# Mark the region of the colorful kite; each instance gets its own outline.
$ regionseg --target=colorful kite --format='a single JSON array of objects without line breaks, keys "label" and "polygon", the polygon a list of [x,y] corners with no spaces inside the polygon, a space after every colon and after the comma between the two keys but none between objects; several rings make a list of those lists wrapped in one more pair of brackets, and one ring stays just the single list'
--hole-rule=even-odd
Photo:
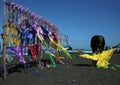
[{"label": "colorful kite", "polygon": [[40,54],[41,49],[40,51],[41,48],[40,45],[36,44],[35,45],[29,46],[28,46],[30,53],[31,56],[33,60],[36,60],[37,53],[39,56]]},{"label": "colorful kite", "polygon": [[110,64],[109,61],[113,54],[116,49],[115,48],[111,48],[113,49],[106,50],[99,54],[94,54],[96,53],[90,54],[81,54],[78,56],[85,58],[97,61],[96,65],[97,67],[110,68]]},{"label": "colorful kite", "polygon": [[18,47],[9,47],[8,46],[7,51],[12,53],[18,56],[19,58],[19,62],[23,63],[27,63],[26,62],[24,58],[24,55],[25,47],[21,46],[16,46]]}]

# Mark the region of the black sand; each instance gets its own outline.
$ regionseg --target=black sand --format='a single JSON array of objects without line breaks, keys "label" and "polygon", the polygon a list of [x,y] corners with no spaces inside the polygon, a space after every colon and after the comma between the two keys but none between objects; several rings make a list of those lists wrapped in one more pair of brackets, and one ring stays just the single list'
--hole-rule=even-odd
[{"label": "black sand", "polygon": [[[75,57],[71,60],[66,60],[64,65],[60,64],[57,64],[57,67],[55,68],[44,69],[36,68],[35,67],[29,68],[24,71],[20,72],[14,72],[14,71],[8,75],[7,74],[7,79],[5,80],[4,81],[2,77],[0,77],[0,85],[120,85],[120,68],[118,72],[118,70],[106,69],[102,69],[91,66],[91,60],[86,59],[78,57]],[[120,54],[114,54],[111,59],[110,61],[111,63],[120,64]]]}]

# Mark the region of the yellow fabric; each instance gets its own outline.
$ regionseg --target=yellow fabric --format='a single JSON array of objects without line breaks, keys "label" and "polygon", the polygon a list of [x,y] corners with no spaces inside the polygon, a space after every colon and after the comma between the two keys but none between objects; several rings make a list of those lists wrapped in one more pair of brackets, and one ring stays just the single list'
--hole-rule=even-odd
[{"label": "yellow fabric", "polygon": [[15,27],[12,27],[11,31],[12,29],[12,34],[15,35],[17,35],[17,29]]},{"label": "yellow fabric", "polygon": [[9,33],[9,28],[7,24],[6,31],[6,41],[5,39],[6,43],[7,44],[8,44],[9,38],[8,39]]},{"label": "yellow fabric", "polygon": [[[10,43],[14,45],[17,46],[20,44],[20,39],[16,36],[18,36],[17,28],[14,26],[10,24],[11,25],[6,24],[6,44],[8,45]],[[12,35],[12,36],[11,37],[11,35]],[[11,41],[12,42],[10,42],[10,41]]]},{"label": "yellow fabric", "polygon": [[114,51],[115,51],[115,47],[114,49],[106,50],[99,54],[94,54],[96,53],[90,54],[86,54],[78,55],[81,57],[93,60],[97,61],[96,65],[99,67],[109,68],[108,67],[108,63],[110,59],[111,58]]},{"label": "yellow fabric", "polygon": [[44,39],[42,38],[38,35],[39,40],[43,43]]},{"label": "yellow fabric", "polygon": [[69,58],[72,58],[70,55],[62,45],[58,43],[54,42],[54,40],[50,37],[49,36],[50,41],[58,47],[62,49],[66,54]]},{"label": "yellow fabric", "polygon": [[99,57],[99,55],[93,54],[83,54],[79,56],[81,57],[93,60],[97,61]]},{"label": "yellow fabric", "polygon": [[19,46],[18,45],[20,44],[20,40],[17,36],[18,32],[17,34],[17,30],[14,26],[12,29],[11,27],[12,34],[13,36],[11,40],[13,45]]},{"label": "yellow fabric", "polygon": [[66,58],[62,56],[57,56],[54,54],[50,53],[53,57],[59,60],[62,59]]},{"label": "yellow fabric", "polygon": [[108,63],[113,54],[113,51],[114,53],[115,49],[109,49],[111,50],[107,50],[100,54],[99,53],[100,56],[97,62],[97,66],[99,67],[103,67],[108,68]]},{"label": "yellow fabric", "polygon": [[20,39],[19,39],[15,37],[14,36],[11,40],[13,45],[18,46],[20,45]]}]

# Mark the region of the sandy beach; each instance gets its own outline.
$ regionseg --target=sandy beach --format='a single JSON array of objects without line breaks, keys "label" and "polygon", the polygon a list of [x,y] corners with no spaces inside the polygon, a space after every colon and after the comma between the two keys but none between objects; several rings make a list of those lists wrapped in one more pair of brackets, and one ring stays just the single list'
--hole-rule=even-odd
[{"label": "sandy beach", "polygon": [[[57,67],[52,67],[48,69],[42,69],[34,67],[27,68],[25,71],[20,72],[14,71],[10,73],[7,75],[7,79],[5,80],[4,81],[2,77],[0,77],[0,85],[120,85],[120,69],[116,70],[108,69],[103,69],[95,67],[94,68],[91,64],[91,60],[90,60],[76,56],[73,56],[73,59],[68,59],[64,61],[66,63],[64,64],[58,64],[57,62]],[[119,64],[120,64],[120,54],[116,53],[111,57],[110,63]]]}]

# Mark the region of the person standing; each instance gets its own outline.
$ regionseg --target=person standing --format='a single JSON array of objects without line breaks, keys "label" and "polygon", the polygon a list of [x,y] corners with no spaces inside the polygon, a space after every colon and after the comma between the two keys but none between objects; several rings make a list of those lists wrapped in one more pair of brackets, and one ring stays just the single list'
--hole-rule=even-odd
[{"label": "person standing", "polygon": [[[105,44],[105,40],[103,36],[101,35],[94,35],[91,39],[91,40],[90,44],[92,49],[92,53],[97,53],[95,54],[102,53],[104,50]],[[95,67],[97,62],[98,61],[94,61],[93,59],[92,63]]]}]

